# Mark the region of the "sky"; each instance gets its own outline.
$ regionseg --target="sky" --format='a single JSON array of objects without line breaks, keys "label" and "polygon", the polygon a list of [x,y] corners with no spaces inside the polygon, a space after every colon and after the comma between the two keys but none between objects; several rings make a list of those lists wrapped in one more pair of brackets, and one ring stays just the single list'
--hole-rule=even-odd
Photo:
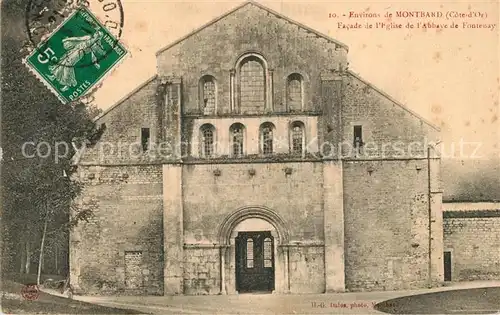
[{"label": "sky", "polygon": [[[375,1],[365,2],[356,1],[350,2],[321,1],[317,2],[295,1],[257,1],[274,10],[333,38],[349,46],[348,59],[352,70],[412,110],[441,128],[443,144],[448,153],[452,146],[473,142],[478,144],[462,146],[469,156],[479,144],[481,152],[475,154],[475,158],[488,159],[499,157],[499,95],[500,85],[499,72],[499,5],[497,1],[475,2],[402,1],[396,2]],[[182,1],[122,0],[124,16],[124,28],[121,40],[131,53],[126,60],[115,69],[95,95],[98,106],[103,109],[107,109],[157,72],[154,52],[239,5],[243,1]],[[384,29],[353,29],[339,28],[339,22],[344,24],[386,22],[405,25],[409,23],[415,25],[419,22],[454,23],[458,25],[458,29],[424,29],[420,28]],[[404,18],[395,16],[397,11],[441,12],[446,16],[447,12],[476,12],[482,14],[483,18]],[[493,29],[463,28],[463,21],[468,23],[495,24]],[[363,14],[380,14],[381,18],[348,18],[350,11]],[[384,16],[388,12],[394,16],[389,19]],[[329,17],[330,13],[338,17]]]}]

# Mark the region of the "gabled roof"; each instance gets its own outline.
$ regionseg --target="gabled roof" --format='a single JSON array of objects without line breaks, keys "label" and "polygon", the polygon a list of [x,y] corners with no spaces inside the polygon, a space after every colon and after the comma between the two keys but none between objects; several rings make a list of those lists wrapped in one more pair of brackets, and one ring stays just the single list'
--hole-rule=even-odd
[{"label": "gabled roof", "polygon": [[301,23],[291,19],[283,15],[252,0],[249,0],[239,5],[233,9],[222,15],[212,20],[188,34],[172,43],[162,48],[156,52],[156,57],[158,55],[186,39],[194,35],[202,30],[206,28],[239,10],[249,5],[252,5],[266,11],[271,14],[288,22],[296,25],[314,34],[327,40],[328,41],[340,46],[348,51],[348,47],[347,45],[313,29]]},{"label": "gabled roof", "polygon": [[118,101],[113,105],[100,114],[95,118],[94,117],[94,121],[97,121],[124,102],[126,100],[135,94],[147,85],[157,78],[158,74],[155,74],[130,92],[126,94],[123,98]]},{"label": "gabled roof", "polygon": [[429,126],[437,131],[440,131],[440,128],[420,115],[410,109],[383,91],[378,88],[355,73],[351,70],[347,70],[348,73],[374,90],[392,102],[396,105],[400,107]]}]

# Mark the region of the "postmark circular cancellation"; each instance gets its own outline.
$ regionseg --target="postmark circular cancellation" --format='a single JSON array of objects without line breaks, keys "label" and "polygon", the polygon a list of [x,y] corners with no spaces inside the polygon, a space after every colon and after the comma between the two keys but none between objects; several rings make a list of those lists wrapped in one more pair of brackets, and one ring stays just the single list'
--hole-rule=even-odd
[{"label": "postmark circular cancellation", "polygon": [[24,286],[21,291],[21,295],[25,300],[32,301],[37,300],[39,296],[40,292],[37,284],[28,284]]},{"label": "postmark circular cancellation", "polygon": [[31,50],[29,54],[23,61],[30,71],[64,103],[68,103],[89,95],[90,91],[95,90],[98,85],[123,59],[127,54],[127,50],[120,40],[122,34],[124,22],[123,9],[120,0],[30,0],[26,9],[26,28]]}]

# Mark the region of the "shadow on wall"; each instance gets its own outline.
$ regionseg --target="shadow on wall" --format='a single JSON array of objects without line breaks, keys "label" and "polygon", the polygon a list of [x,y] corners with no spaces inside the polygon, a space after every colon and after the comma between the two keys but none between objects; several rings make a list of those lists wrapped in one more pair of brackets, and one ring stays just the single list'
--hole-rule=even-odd
[{"label": "shadow on wall", "polygon": [[444,189],[443,201],[483,201],[500,200],[500,159],[495,157],[489,159],[476,159],[472,160],[442,159],[442,177]]}]

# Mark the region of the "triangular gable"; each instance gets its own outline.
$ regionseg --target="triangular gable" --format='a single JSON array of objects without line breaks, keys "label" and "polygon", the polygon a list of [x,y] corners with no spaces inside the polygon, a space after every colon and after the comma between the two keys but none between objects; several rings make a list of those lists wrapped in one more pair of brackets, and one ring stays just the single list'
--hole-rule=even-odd
[{"label": "triangular gable", "polygon": [[97,121],[114,109],[124,102],[126,100],[132,96],[143,88],[157,78],[157,74],[155,74],[137,87],[135,89],[128,93],[121,99],[115,103],[95,118],[94,121]]},{"label": "triangular gable", "polygon": [[235,8],[220,16],[212,20],[188,34],[184,36],[172,43],[162,48],[156,52],[156,56],[181,42],[217,22],[239,10],[247,6],[248,5],[252,5],[265,11],[279,18],[284,20],[320,37],[343,48],[348,52],[348,47],[347,45],[313,29],[299,22],[293,20],[287,17],[252,0],[243,3],[239,5]]},{"label": "triangular gable", "polygon": [[429,126],[437,131],[440,131],[440,128],[435,125],[421,116],[404,105],[396,100],[392,97],[378,88],[361,77],[352,71],[351,70],[347,70],[348,73],[371,88],[375,91],[389,100],[393,103],[409,113]]}]

